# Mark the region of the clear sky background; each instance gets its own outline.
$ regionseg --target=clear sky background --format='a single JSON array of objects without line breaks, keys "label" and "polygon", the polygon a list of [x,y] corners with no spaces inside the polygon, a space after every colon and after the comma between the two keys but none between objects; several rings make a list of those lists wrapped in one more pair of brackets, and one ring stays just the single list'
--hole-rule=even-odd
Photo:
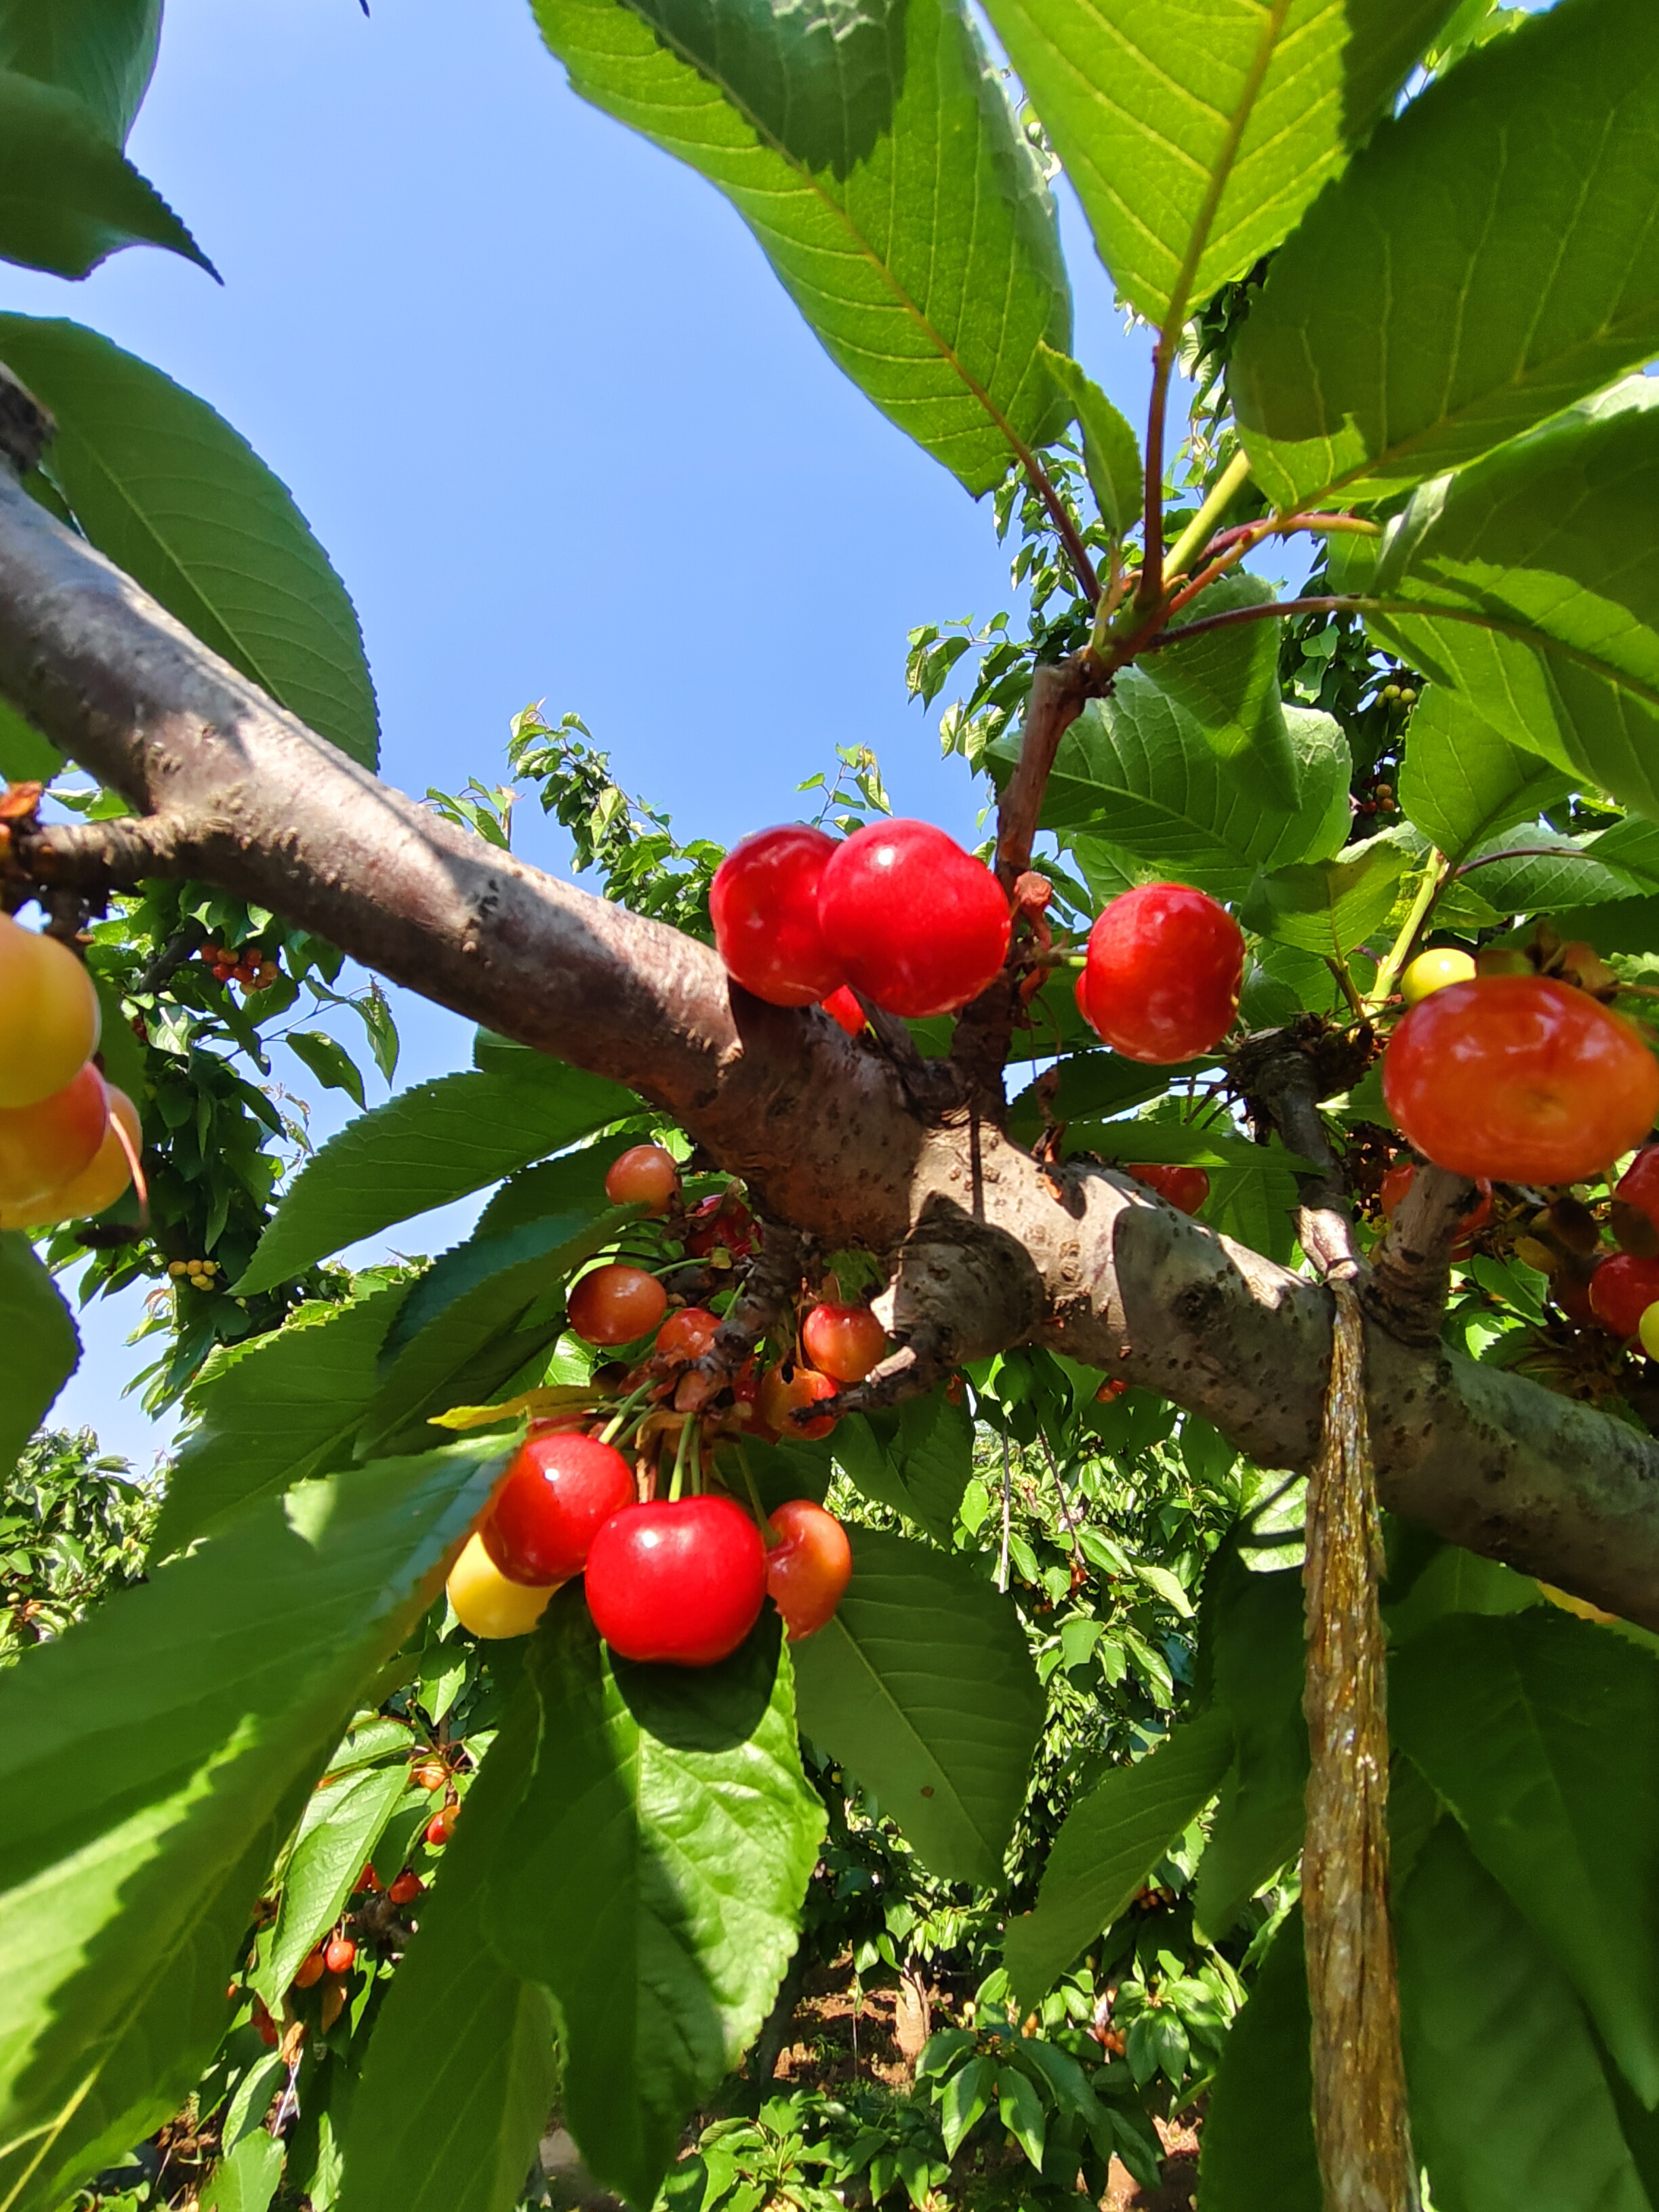
[{"label": "clear sky background", "polygon": [[[905,634],[913,624],[1012,606],[1007,558],[981,507],[870,407],[821,351],[732,210],[701,179],[574,98],[520,0],[374,0],[372,20],[349,0],[169,0],[158,70],[129,151],[193,229],[225,283],[149,248],[120,253],[80,285],[0,268],[0,307],[83,320],[212,402],[288,483],[356,597],[381,704],[384,773],[410,791],[501,779],[507,718],[530,700],[581,713],[625,787],[671,810],[678,832],[724,839],[802,811],[794,787],[848,742],[876,747],[896,805],[969,836],[978,801],[959,763],[940,765],[934,719],[905,701]],[[52,1418],[90,1425],[142,1469],[167,1437],[120,1391],[142,1359],[124,1340],[141,1311],[131,1296],[83,1315],[86,1358]],[[1146,343],[1126,339],[1105,278],[1072,207],[1064,209],[1081,357],[1135,420],[1145,409]],[[455,1018],[398,994],[404,1053],[398,1085],[465,1063],[470,1032]],[[341,1103],[283,1054],[277,1075],[317,1106],[319,1131],[338,1126]],[[563,864],[557,831],[522,814],[514,842],[542,865]]]}]

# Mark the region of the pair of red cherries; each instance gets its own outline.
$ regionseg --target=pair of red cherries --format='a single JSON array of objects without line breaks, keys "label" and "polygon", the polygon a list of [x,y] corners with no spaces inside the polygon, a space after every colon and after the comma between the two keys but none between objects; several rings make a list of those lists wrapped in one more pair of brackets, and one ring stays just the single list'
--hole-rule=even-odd
[{"label": "pair of red cherries", "polygon": [[629,1464],[613,1446],[580,1431],[550,1427],[533,1431],[514,1458],[477,1535],[498,1572],[514,1583],[544,1589],[584,1573],[586,1599],[595,1626],[612,1650],[629,1659],[697,1667],[714,1664],[733,1651],[751,1630],[769,1593],[793,1642],[818,1631],[835,1613],[851,1573],[851,1549],[841,1523],[810,1498],[788,1501],[769,1517],[769,1545],[751,1517],[729,1498],[717,1494],[639,1503]]},{"label": "pair of red cherries", "polygon": [[[1006,960],[1012,927],[1008,902],[994,873],[933,824],[898,818],[867,825],[839,844],[817,828],[797,824],[763,830],[740,842],[715,873],[709,900],[717,948],[730,976],[752,994],[776,1006],[823,1005],[851,1033],[864,1024],[858,995],[903,1018],[921,1019],[959,1010],[991,984]],[[1132,1059],[1158,1064],[1176,1063],[1212,1048],[1233,1022],[1242,982],[1245,942],[1237,923],[1213,899],[1188,885],[1140,885],[1113,900],[1094,925],[1076,991],[1081,1012],[1106,1042]]]}]

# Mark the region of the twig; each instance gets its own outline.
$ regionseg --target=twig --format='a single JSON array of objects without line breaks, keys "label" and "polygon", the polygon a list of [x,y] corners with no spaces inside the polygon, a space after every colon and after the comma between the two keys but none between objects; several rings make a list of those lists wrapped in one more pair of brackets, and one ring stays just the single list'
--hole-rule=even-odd
[{"label": "twig", "polygon": [[[1325,1280],[1353,1279],[1364,1272],[1354,1243],[1346,1189],[1316,1101],[1335,1086],[1322,1078],[1316,1056],[1328,1040],[1322,1029],[1295,1026],[1249,1040],[1232,1063],[1235,1079],[1256,1115],[1276,1127],[1288,1149],[1315,1164],[1315,1173],[1298,1173],[1298,1236],[1304,1253]],[[1370,1031],[1361,1031],[1369,1058]]]},{"label": "twig", "polygon": [[1009,1586],[1009,1568],[1012,1480],[1009,1437],[1006,1413],[1001,1425],[1001,1439],[1003,1468],[1001,1540],[997,1584],[1000,1590],[1006,1595]]},{"label": "twig", "polygon": [[1370,999],[1371,1007],[1382,1006],[1392,994],[1398,977],[1447,880],[1447,861],[1436,848],[1431,849],[1429,870],[1394,944],[1377,969]]},{"label": "twig", "polygon": [[1163,486],[1164,423],[1175,344],[1170,332],[1180,327],[1171,320],[1159,336],[1154,346],[1152,385],[1148,410],[1145,454],[1144,522],[1144,556],[1141,575],[1136,595],[1137,603],[1144,608],[1160,608],[1163,598],[1164,560]]},{"label": "twig", "polygon": [[1039,1428],[1038,1437],[1054,1480],[1061,1516],[1072,1540],[1074,1559],[1080,1560],[1082,1556],[1079,1535],[1066,1498],[1057,1462],[1045,1431]]},{"label": "twig", "polygon": [[[1224,468],[1198,510],[1170,550],[1164,561],[1164,572],[1171,577],[1183,573],[1193,556],[1201,549],[1209,550],[1206,541],[1214,520],[1223,512],[1250,475],[1249,456],[1242,449]],[[1225,533],[1230,538],[1239,534],[1237,531]],[[1243,526],[1246,531],[1255,526]]]},{"label": "twig", "polygon": [[1303,597],[1286,602],[1271,602],[1258,605],[1237,608],[1164,631],[1143,640],[1139,650],[1152,651],[1218,629],[1266,619],[1279,618],[1310,611],[1361,611],[1368,603],[1360,596],[1332,594]]},{"label": "twig", "polygon": [[1018,877],[1029,867],[1048,781],[1063,736],[1091,696],[1097,696],[1110,680],[1107,672],[1091,655],[1083,653],[1059,664],[1042,664],[1035,670],[1024,721],[1019,759],[1000,803],[997,852],[998,874],[1010,892]]},{"label": "twig", "polygon": [[1098,602],[1102,592],[1097,574],[1081,535],[1052,481],[1036,453],[1027,452],[1023,458],[1029,482],[1042,501],[1069,559],[1085,600],[1092,609]]}]

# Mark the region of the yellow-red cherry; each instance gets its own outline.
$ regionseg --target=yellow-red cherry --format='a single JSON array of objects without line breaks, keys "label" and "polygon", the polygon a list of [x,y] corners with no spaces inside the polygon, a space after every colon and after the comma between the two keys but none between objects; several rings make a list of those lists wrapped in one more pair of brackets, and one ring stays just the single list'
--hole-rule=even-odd
[{"label": "yellow-red cherry", "polygon": [[814,1441],[830,1434],[836,1424],[835,1415],[814,1416],[801,1421],[793,1418],[796,1413],[836,1395],[842,1386],[828,1376],[787,1359],[770,1367],[762,1377],[756,1403],[762,1421],[778,1437]]},{"label": "yellow-red cherry", "polygon": [[33,1104],[0,1109],[0,1204],[9,1207],[32,1205],[70,1182],[93,1163],[106,1136],[109,1116],[106,1087],[98,1069],[88,1062],[63,1089]]},{"label": "yellow-red cherry", "polygon": [[98,994],[85,966],[70,950],[56,939],[23,927],[8,915],[0,914],[0,1109],[27,1108],[62,1091],[97,1048],[100,1024]]},{"label": "yellow-red cherry", "polygon": [[325,1965],[329,1973],[343,1974],[350,1970],[356,1958],[356,1944],[351,1938],[341,1935],[331,1939],[325,1948]]},{"label": "yellow-red cherry", "polygon": [[487,1553],[509,1581],[539,1589],[570,1579],[583,1571],[592,1540],[605,1520],[636,1497],[635,1481],[629,1464],[614,1447],[593,1437],[550,1427],[533,1429],[512,1461],[477,1530]]},{"label": "yellow-red cherry", "polygon": [[[538,1587],[515,1583],[503,1575],[486,1549],[477,1529],[469,1537],[448,1577],[446,1588],[449,1601],[461,1624],[473,1634],[489,1640],[509,1639],[527,1634],[536,1626],[558,1583]],[[435,1790],[441,1783],[423,1785]]]},{"label": "yellow-red cherry", "polygon": [[612,1650],[625,1658],[690,1666],[713,1665],[735,1650],[753,1627],[766,1594],[766,1547],[754,1522],[728,1497],[706,1495],[629,1506],[605,1522],[590,1553],[584,1589],[594,1626]]},{"label": "yellow-red cherry", "polygon": [[702,1358],[709,1351],[720,1325],[719,1316],[704,1308],[690,1306],[671,1311],[659,1328],[653,1350],[665,1359],[691,1363]]},{"label": "yellow-red cherry", "polygon": [[35,1200],[16,1206],[0,1206],[0,1229],[24,1229],[90,1218],[106,1210],[128,1187],[131,1180],[131,1158],[137,1158],[142,1146],[142,1129],[137,1109],[122,1091],[106,1085],[108,1118],[102,1142],[90,1164],[65,1184]]},{"label": "yellow-red cherry", "polygon": [[868,1307],[826,1300],[812,1307],[804,1320],[801,1334],[803,1347],[815,1369],[841,1384],[861,1382],[885,1356],[889,1341],[883,1325]]},{"label": "yellow-red cherry", "polygon": [[1196,1213],[1206,1201],[1210,1192],[1210,1179],[1206,1171],[1197,1166],[1145,1162],[1130,1165],[1127,1170],[1132,1178],[1158,1194],[1176,1209],[1189,1215]]},{"label": "yellow-red cherry", "polygon": [[323,1948],[319,1947],[307,1954],[295,1972],[293,1986],[299,1989],[309,1989],[321,1979],[327,1967]]},{"label": "yellow-red cherry", "polygon": [[664,1147],[653,1142],[629,1147],[613,1162],[605,1176],[605,1187],[607,1197],[615,1204],[644,1204],[653,1214],[665,1210],[679,1188],[678,1169],[672,1154]]},{"label": "yellow-red cherry", "polygon": [[448,1769],[441,1759],[418,1761],[411,1769],[410,1780],[414,1786],[434,1793],[446,1787],[448,1778]]},{"label": "yellow-red cherry", "polygon": [[818,912],[825,945],[841,963],[848,983],[884,1009],[909,1019],[953,1012],[980,994],[999,974],[1007,952],[1012,922],[1007,899],[993,872],[942,830],[925,822],[902,818],[868,823],[836,848],[823,871],[818,888]]},{"label": "yellow-red cherry", "polygon": [[609,1263],[586,1274],[574,1285],[568,1298],[568,1322],[574,1334],[592,1345],[610,1346],[629,1343],[653,1332],[661,1321],[667,1307],[667,1296],[659,1279],[640,1268],[625,1263]]},{"label": "yellow-red cherry", "polygon": [[757,832],[740,841],[720,865],[711,884],[709,902],[717,950],[729,975],[751,994],[775,1005],[802,1007],[822,1000],[844,981],[843,970],[823,941],[817,901],[822,874],[837,844],[821,830],[792,823]]},{"label": "yellow-red cherry", "polygon": [[784,1620],[788,1641],[796,1642],[817,1632],[835,1614],[853,1571],[852,1552],[844,1528],[834,1516],[810,1498],[788,1500],[770,1515],[768,1525],[777,1539],[767,1553],[767,1589]]},{"label": "yellow-red cherry", "polygon": [[1396,1124],[1418,1152],[1450,1170],[1479,1180],[1551,1186],[1590,1178],[1648,1135],[1659,1109],[1659,1065],[1634,1028],[1583,993],[1548,977],[1532,975],[1478,977],[1439,989],[1407,1012],[1389,1043],[1382,1065],[1383,1095]]},{"label": "yellow-red cherry", "polygon": [[1078,999],[1085,1018],[1107,1044],[1130,1059],[1150,1064],[1174,1064],[1210,1051],[1231,1027],[1239,1000],[1245,947],[1242,930],[1226,910],[1206,893],[1182,884],[1152,884],[1135,887],[1110,902],[1092,927]]},{"label": "yellow-red cherry", "polygon": [[1638,1335],[1644,1312],[1659,1299],[1659,1260],[1622,1252],[1607,1257],[1595,1269],[1589,1284],[1589,1302],[1596,1318],[1612,1334],[1626,1339]]},{"label": "yellow-red cherry", "polygon": [[444,1808],[427,1823],[423,1832],[426,1844],[429,1848],[441,1849],[451,1840],[459,1810],[459,1805],[451,1805]]}]

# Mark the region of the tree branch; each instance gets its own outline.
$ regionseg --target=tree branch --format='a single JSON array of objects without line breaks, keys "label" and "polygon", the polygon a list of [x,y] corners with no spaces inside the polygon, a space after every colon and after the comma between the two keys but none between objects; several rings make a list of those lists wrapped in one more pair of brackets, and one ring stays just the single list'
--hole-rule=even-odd
[{"label": "tree branch", "polygon": [[[1159,1204],[1132,1182],[1091,1164],[1042,1165],[983,1118],[920,1112],[890,1062],[817,1012],[770,1008],[730,987],[711,948],[539,873],[385,786],[271,703],[0,472],[0,692],[143,818],[41,833],[61,880],[129,879],[135,871],[191,875],[276,910],[387,975],[517,1041],[629,1085],[670,1111],[719,1165],[749,1180],[760,1212],[832,1248],[857,1245],[899,1261],[889,1297],[901,1351],[963,1358],[1030,1340],[1158,1391],[1206,1419],[1263,1467],[1307,1468],[1318,1446],[1332,1330],[1329,1293]],[[1369,1414],[1382,1500],[1465,1544],[1659,1629],[1659,1445],[1644,1434],[1518,1377],[1404,1342],[1373,1322],[1368,1328]]]},{"label": "tree branch", "polygon": [[1046,787],[1062,738],[1087,702],[1109,680],[1091,655],[1084,652],[1058,664],[1041,664],[1035,670],[1024,720],[1019,759],[1000,800],[996,870],[1010,893],[1018,877],[1029,868]]},{"label": "tree branch", "polygon": [[1449,1284],[1449,1261],[1454,1244],[1465,1220],[1480,1203],[1480,1194],[1474,1182],[1427,1164],[1419,1166],[1373,1259],[1370,1275],[1360,1293],[1367,1313],[1401,1341],[1430,1349],[1437,1346]]}]

